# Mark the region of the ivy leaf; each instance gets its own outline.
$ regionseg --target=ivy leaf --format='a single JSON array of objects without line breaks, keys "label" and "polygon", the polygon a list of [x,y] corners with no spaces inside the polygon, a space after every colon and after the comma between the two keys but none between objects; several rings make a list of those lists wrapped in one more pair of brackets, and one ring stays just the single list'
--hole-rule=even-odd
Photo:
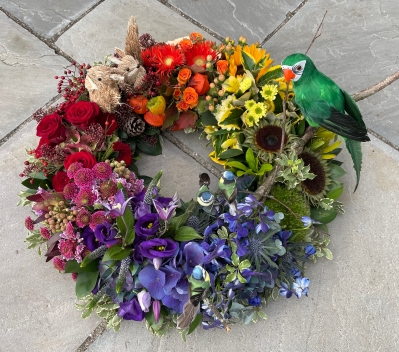
[{"label": "ivy leaf", "polygon": [[326,258],[330,260],[333,260],[333,255],[331,251],[327,248],[323,248],[323,250],[325,253]]},{"label": "ivy leaf", "polygon": [[256,63],[254,57],[248,53],[245,52],[241,50],[240,52],[241,54],[241,61],[245,70],[253,71],[255,68]]},{"label": "ivy leaf", "polygon": [[227,283],[231,282],[235,280],[237,276],[235,272],[228,274],[225,279],[224,281]]}]

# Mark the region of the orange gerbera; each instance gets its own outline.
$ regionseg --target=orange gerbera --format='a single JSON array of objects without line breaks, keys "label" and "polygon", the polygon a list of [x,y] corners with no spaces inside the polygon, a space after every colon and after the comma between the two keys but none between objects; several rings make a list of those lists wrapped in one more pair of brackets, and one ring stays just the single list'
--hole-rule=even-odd
[{"label": "orange gerbera", "polygon": [[184,55],[180,49],[172,45],[166,44],[153,47],[153,56],[152,60],[154,65],[157,69],[157,73],[161,75],[169,75],[173,70],[182,65],[183,65],[185,60]]},{"label": "orange gerbera", "polygon": [[191,66],[192,65],[202,66],[204,69],[207,62],[207,56],[211,54],[212,60],[212,61],[216,60],[217,56],[217,52],[216,51],[212,49],[213,43],[209,41],[204,41],[206,42],[196,42],[190,50],[189,50],[185,53],[187,62],[187,65]]}]

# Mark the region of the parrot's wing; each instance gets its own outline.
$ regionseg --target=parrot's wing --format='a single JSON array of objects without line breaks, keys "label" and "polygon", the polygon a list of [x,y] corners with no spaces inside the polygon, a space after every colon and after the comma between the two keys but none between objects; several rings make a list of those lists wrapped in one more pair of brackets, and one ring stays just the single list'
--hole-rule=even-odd
[{"label": "parrot's wing", "polygon": [[177,329],[184,329],[189,327],[198,313],[198,312],[200,308],[199,302],[196,306],[189,299],[185,304],[183,308],[183,313],[178,317],[177,322]]},{"label": "parrot's wing", "polygon": [[355,192],[357,188],[359,183],[361,167],[362,163],[362,153],[361,146],[360,142],[347,139],[346,141],[345,139],[346,145],[346,146],[351,156],[353,162],[353,166],[356,172],[357,180],[356,185],[354,191]]},{"label": "parrot's wing", "polygon": [[319,125],[334,133],[346,138],[358,141],[369,141],[366,128],[355,120],[352,116],[344,114],[333,108],[324,100],[315,100],[306,110],[305,115],[310,121],[312,125]]},{"label": "parrot's wing", "polygon": [[362,115],[358,107],[358,106],[351,96],[345,91],[341,89],[342,94],[344,98],[344,108],[347,113],[351,116],[366,130],[366,127],[364,123]]}]

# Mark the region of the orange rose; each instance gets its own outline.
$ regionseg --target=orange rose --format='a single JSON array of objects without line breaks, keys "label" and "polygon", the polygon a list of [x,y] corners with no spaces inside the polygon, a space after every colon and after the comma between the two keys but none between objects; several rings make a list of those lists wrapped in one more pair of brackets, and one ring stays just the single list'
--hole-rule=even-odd
[{"label": "orange rose", "polygon": [[208,92],[209,88],[210,90],[210,85],[207,76],[199,73],[196,73],[190,80],[188,86],[194,88],[194,89],[198,95],[203,95]]},{"label": "orange rose", "polygon": [[183,100],[181,101],[177,104],[176,103],[176,107],[177,107],[179,111],[187,111],[189,108],[188,104]]},{"label": "orange rose", "polygon": [[227,72],[228,68],[228,61],[226,60],[220,60],[216,62],[217,70],[220,74],[224,75]]},{"label": "orange rose", "polygon": [[155,114],[150,111],[147,111],[144,115],[144,120],[149,124],[155,127],[159,127],[162,126],[165,120],[165,114]]},{"label": "orange rose", "polygon": [[179,100],[182,94],[182,91],[179,89],[175,89],[173,93],[173,97],[175,100]]},{"label": "orange rose", "polygon": [[180,85],[185,85],[190,78],[191,76],[191,71],[189,68],[185,67],[181,69],[180,68],[177,79]]},{"label": "orange rose", "polygon": [[203,39],[203,37],[200,33],[196,32],[191,32],[189,36],[192,41],[195,42]]},{"label": "orange rose", "polygon": [[187,38],[183,39],[179,42],[179,45],[182,51],[185,52],[192,48],[193,44],[191,40]]},{"label": "orange rose", "polygon": [[183,93],[183,101],[191,108],[193,108],[198,105],[198,95],[194,88],[190,87],[189,87],[185,89]]}]

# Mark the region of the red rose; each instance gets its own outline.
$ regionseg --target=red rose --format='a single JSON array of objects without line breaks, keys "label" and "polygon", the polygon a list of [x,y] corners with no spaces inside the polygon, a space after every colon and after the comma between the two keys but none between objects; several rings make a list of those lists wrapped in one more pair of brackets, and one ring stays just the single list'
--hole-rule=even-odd
[{"label": "red rose", "polygon": [[36,135],[43,138],[44,140],[49,141],[53,140],[60,137],[64,137],[65,133],[65,127],[62,123],[62,121],[60,117],[57,113],[53,113],[44,117],[37,126],[37,130]]},{"label": "red rose", "polygon": [[85,101],[78,101],[71,105],[66,112],[66,117],[65,115],[66,120],[70,122],[73,125],[84,130],[88,127],[89,121],[92,118],[98,115],[100,111],[98,106],[96,103]]},{"label": "red rose", "polygon": [[58,171],[53,177],[52,181],[53,189],[57,192],[62,192],[65,186],[65,185],[69,183],[69,177],[68,177],[66,172],[62,171]]},{"label": "red rose", "polygon": [[44,145],[48,143],[48,142],[43,136],[41,139],[40,137],[39,143],[34,152],[34,157],[38,159],[42,157],[42,153],[41,149],[42,145]]},{"label": "red rose", "polygon": [[65,158],[64,163],[65,170],[68,170],[69,166],[73,163],[76,162],[80,162],[82,163],[84,168],[89,168],[91,169],[97,162],[95,158],[90,152],[85,151],[81,151],[69,155]]},{"label": "red rose", "polygon": [[132,160],[132,152],[128,144],[121,142],[115,142],[113,145],[113,150],[119,152],[118,156],[115,160],[120,161],[124,160],[126,164],[126,166],[129,166],[131,164]]}]

